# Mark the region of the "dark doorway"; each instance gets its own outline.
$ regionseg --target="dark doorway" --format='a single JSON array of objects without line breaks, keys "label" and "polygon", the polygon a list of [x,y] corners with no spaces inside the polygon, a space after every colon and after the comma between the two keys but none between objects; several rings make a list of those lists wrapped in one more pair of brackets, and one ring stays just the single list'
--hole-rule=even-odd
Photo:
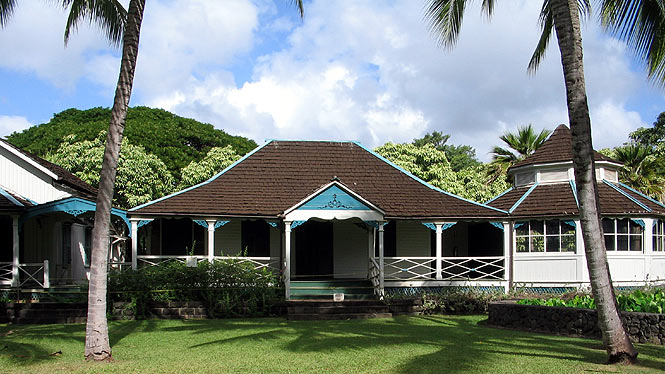
[{"label": "dark doorway", "polygon": [[2,249],[0,251],[0,262],[13,262],[13,219],[9,216],[0,216],[0,245]]},{"label": "dark doorway", "polygon": [[333,222],[308,221],[295,230],[296,234],[296,277],[317,278],[332,278],[333,274]]}]

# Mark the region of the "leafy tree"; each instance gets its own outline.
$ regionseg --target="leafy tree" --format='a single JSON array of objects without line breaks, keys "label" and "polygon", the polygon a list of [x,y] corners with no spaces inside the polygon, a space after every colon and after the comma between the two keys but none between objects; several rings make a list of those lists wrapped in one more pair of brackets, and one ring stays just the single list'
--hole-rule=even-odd
[{"label": "leafy tree", "polygon": [[630,143],[623,146],[612,149],[603,149],[600,152],[622,163],[623,165],[619,172],[619,179],[624,183],[650,196],[659,200],[664,201],[665,195],[665,164],[664,160],[656,155],[650,147],[640,144]]},{"label": "leafy tree", "polygon": [[467,167],[482,165],[476,158],[476,153],[474,148],[468,145],[458,145],[460,146],[446,144],[450,137],[451,136],[437,131],[435,131],[427,134],[422,138],[414,139],[413,144],[419,147],[428,144],[432,144],[436,149],[444,152],[450,163],[452,169],[457,172]]},{"label": "leafy tree", "polygon": [[527,156],[531,154],[542,145],[552,132],[546,129],[541,130],[539,134],[535,132],[531,124],[524,126],[520,126],[517,133],[506,132],[499,138],[507,145],[507,149],[500,146],[494,146],[491,152],[493,156],[492,166],[497,170],[505,173],[509,167],[522,160]]},{"label": "leafy tree", "polygon": [[218,147],[212,148],[204,158],[200,161],[193,161],[186,167],[182,171],[182,176],[179,184],[178,189],[182,189],[202,182],[210,178],[232,164],[240,158],[231,145],[224,147]]},{"label": "leafy tree", "polygon": [[[630,341],[620,318],[612,285],[601,227],[595,172],[590,120],[583,65],[583,51],[580,27],[580,16],[586,16],[591,8],[588,0],[544,0],[540,15],[541,35],[529,65],[529,71],[535,71],[544,55],[554,30],[555,31],[561,58],[565,84],[569,121],[573,137],[572,142],[573,161],[581,224],[592,291],[598,306],[599,325],[610,362],[633,362],[637,356],[637,352]],[[624,40],[649,63],[649,75],[665,82],[665,46],[662,42],[665,38],[664,18],[662,4],[652,1],[602,0],[602,21],[606,28]],[[426,16],[441,45],[452,47],[458,39],[464,13],[468,0],[429,0],[426,6]],[[482,0],[482,8],[489,18],[493,12],[495,0]]]},{"label": "leafy tree", "polygon": [[[211,148],[231,145],[238,154],[243,155],[256,147],[256,143],[243,137],[230,135],[221,130],[215,129],[212,125],[201,123],[195,120],[181,117],[164,110],[139,106],[128,109],[125,131],[125,136],[131,144],[142,146],[147,152],[160,158],[166,165],[169,171],[176,179],[180,177],[181,170],[193,161],[201,161]],[[47,123],[32,127],[21,132],[10,135],[7,139],[13,144],[42,157],[57,150],[66,135],[75,134],[78,140],[95,140],[100,131],[108,131],[108,119],[111,114],[110,109],[98,107],[86,110],[68,109],[54,115],[52,119]]]},{"label": "leafy tree", "polygon": [[[630,137],[633,142],[650,148],[653,150],[657,150],[658,146],[662,144],[665,140],[665,112],[663,112],[658,115],[657,120],[653,123],[653,127],[647,128],[640,128],[631,133]],[[665,155],[665,154],[661,153],[661,157]]]},{"label": "leafy tree", "polygon": [[[113,201],[116,206],[127,209],[150,201],[165,195],[173,191],[175,183],[173,178],[162,161],[155,156],[147,153],[143,147],[130,144],[124,139],[118,165],[116,184],[116,191]],[[95,140],[85,140],[78,142],[75,135],[67,136],[56,152],[46,156],[46,159],[65,168],[86,182],[96,187],[99,185],[99,174],[101,167],[104,150],[104,140],[107,134],[102,131]]]}]

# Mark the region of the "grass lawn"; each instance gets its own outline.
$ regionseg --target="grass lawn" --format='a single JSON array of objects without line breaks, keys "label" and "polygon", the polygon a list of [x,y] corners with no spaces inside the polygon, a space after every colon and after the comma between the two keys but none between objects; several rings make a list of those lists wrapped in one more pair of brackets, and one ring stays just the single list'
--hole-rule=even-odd
[{"label": "grass lawn", "polygon": [[490,328],[483,325],[484,316],[423,316],[350,321],[287,322],[283,319],[252,319],[177,321],[157,320],[111,322],[110,327],[114,364],[87,363],[82,360],[84,341],[84,325],[52,325],[32,326],[0,325],[0,373],[50,373],[64,372],[87,373],[334,373],[456,373],[665,373],[665,346],[638,345],[640,361],[636,366],[608,366],[603,364],[606,357],[600,341],[543,335]]}]

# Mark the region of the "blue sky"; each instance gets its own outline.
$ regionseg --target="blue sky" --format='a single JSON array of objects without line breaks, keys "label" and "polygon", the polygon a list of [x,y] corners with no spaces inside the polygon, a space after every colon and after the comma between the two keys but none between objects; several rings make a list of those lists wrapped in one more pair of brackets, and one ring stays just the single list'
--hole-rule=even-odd
[{"label": "blue sky", "polygon": [[[423,1],[404,0],[376,1],[307,0],[303,21],[288,0],[169,1],[151,0],[146,7],[132,104],[163,108],[180,115],[209,123],[232,134],[245,135],[259,142],[269,138],[358,140],[371,148],[389,141],[405,142],[435,130],[451,134],[451,143],[474,145],[481,160],[489,160],[488,152],[502,134],[530,122],[538,128],[551,128],[567,121],[564,90],[558,50],[554,41],[536,75],[527,75],[526,67],[538,37],[537,18],[540,4],[536,1],[501,2],[489,23],[475,7],[468,10],[457,47],[451,50],[438,48],[423,19]],[[66,14],[51,1],[21,2],[9,25],[0,32],[0,46],[5,53],[0,64],[0,137],[49,120],[53,114],[68,108],[109,107],[112,102],[119,64],[119,51],[109,47],[96,28],[83,24],[65,49],[62,38]],[[619,145],[627,140],[628,133],[641,126],[649,126],[665,107],[664,93],[648,84],[642,68],[621,43],[605,35],[591,18],[583,29],[587,86],[596,148]]]}]

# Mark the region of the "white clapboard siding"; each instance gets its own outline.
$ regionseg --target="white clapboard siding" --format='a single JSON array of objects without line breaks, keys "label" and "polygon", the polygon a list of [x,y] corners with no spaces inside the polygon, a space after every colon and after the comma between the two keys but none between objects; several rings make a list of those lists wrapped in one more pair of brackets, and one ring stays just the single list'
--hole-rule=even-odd
[{"label": "white clapboard siding", "polygon": [[8,190],[15,192],[24,197],[40,204],[65,198],[72,195],[52,185],[52,178],[20,158],[4,149],[0,147],[0,186]]}]

